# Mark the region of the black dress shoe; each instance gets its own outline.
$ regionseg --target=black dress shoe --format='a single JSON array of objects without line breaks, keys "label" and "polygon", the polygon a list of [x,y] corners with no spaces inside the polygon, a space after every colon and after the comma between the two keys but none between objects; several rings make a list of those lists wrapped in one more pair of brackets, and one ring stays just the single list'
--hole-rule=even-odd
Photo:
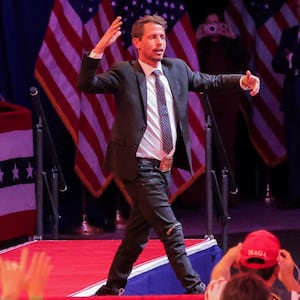
[{"label": "black dress shoe", "polygon": [[122,288],[116,288],[110,287],[106,285],[103,285],[96,291],[95,296],[99,296],[112,295],[120,295],[124,293],[124,289]]},{"label": "black dress shoe", "polygon": [[188,291],[184,294],[204,294],[206,289],[206,285],[202,282],[200,284],[196,286],[193,290],[189,291]]}]

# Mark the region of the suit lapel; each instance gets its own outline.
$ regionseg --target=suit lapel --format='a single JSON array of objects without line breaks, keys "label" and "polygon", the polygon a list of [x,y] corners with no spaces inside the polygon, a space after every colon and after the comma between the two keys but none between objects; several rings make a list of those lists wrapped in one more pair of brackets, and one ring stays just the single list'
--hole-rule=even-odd
[{"label": "suit lapel", "polygon": [[178,82],[177,84],[177,79],[169,70],[165,65],[162,65],[164,75],[165,75],[168,81],[170,87],[174,102],[175,106],[176,115],[178,116],[179,114],[178,110],[180,106],[180,102],[178,97],[178,93],[176,92],[178,87],[177,88]]},{"label": "suit lapel", "polygon": [[138,89],[140,90],[141,98],[142,103],[141,104],[143,108],[143,115],[145,120],[146,120],[147,102],[147,91],[146,78],[144,73],[141,67],[137,61],[136,61],[134,62],[133,63],[133,68],[135,72],[137,78],[138,84]]}]

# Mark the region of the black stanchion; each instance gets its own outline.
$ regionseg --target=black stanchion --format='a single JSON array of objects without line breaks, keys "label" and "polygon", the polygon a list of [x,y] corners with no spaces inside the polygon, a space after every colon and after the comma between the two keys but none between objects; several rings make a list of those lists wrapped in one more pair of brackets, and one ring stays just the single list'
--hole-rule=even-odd
[{"label": "black stanchion", "polygon": [[[219,220],[222,227],[222,240],[223,246],[222,246],[224,253],[227,249],[227,228],[230,218],[228,215],[228,196],[229,192],[235,195],[238,191],[234,177],[229,162],[217,125],[212,108],[211,107],[208,95],[204,93],[201,93],[201,98],[203,106],[205,110],[206,118],[206,128],[205,126],[206,134],[206,185],[207,207],[207,233],[206,238],[210,239],[214,237],[212,228],[213,222],[213,217],[214,203],[216,207]],[[217,150],[221,157],[223,167],[221,177],[221,190],[220,188],[216,173],[212,165],[213,158],[212,157],[212,144],[214,140]]]},{"label": "black stanchion", "polygon": [[[35,239],[43,239],[43,218],[44,196],[44,186],[46,187],[46,191],[49,199],[53,217],[52,222],[52,232],[54,240],[59,238],[59,225],[58,202],[58,191],[63,192],[67,190],[67,187],[56,151],[48,125],[39,97],[36,87],[30,87],[30,93],[33,103],[33,107],[37,115],[38,119],[36,126],[35,139],[36,137],[35,146],[35,164],[36,162],[35,171],[36,196],[37,218],[37,226]],[[51,165],[51,169],[50,184],[47,176],[47,172],[44,171],[43,160],[43,147],[44,141],[47,143]]]}]

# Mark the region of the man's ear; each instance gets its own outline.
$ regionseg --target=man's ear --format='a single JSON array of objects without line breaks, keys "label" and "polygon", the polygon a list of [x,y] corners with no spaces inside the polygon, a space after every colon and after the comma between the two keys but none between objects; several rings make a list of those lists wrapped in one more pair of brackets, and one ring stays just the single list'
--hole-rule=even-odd
[{"label": "man's ear", "polygon": [[139,38],[135,37],[132,38],[132,43],[135,48],[138,49],[139,49],[139,45],[140,41]]}]

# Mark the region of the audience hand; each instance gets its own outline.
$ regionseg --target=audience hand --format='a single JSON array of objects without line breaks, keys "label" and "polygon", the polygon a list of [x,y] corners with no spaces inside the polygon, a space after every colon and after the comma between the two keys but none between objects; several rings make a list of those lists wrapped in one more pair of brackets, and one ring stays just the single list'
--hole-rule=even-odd
[{"label": "audience hand", "polygon": [[279,270],[278,279],[284,284],[286,288],[290,291],[294,290],[295,291],[300,292],[300,286],[295,277],[294,276],[294,270],[295,264],[293,259],[291,255],[287,250],[282,249],[280,250],[279,265]]},{"label": "audience hand", "polygon": [[9,260],[5,260],[0,257],[0,281],[2,292],[0,299],[11,300],[15,300],[19,299],[20,294],[24,287],[24,283],[25,269],[27,261],[28,255],[28,250],[24,249],[21,254],[20,262]]},{"label": "audience hand", "polygon": [[48,281],[48,278],[51,271],[52,270],[51,259],[44,251],[39,253],[34,253],[29,269],[25,278],[25,286],[29,299],[38,299],[36,298],[42,299],[43,297],[45,288]]},{"label": "audience hand", "polygon": [[18,300],[22,291],[24,290],[27,292],[29,299],[43,299],[44,295],[44,291],[52,266],[50,262],[50,257],[44,252],[34,253],[28,271],[26,267],[28,259],[28,249],[24,248],[21,253],[20,262],[9,260],[5,260],[0,257],[0,281],[2,293],[0,299],[11,300]]}]

